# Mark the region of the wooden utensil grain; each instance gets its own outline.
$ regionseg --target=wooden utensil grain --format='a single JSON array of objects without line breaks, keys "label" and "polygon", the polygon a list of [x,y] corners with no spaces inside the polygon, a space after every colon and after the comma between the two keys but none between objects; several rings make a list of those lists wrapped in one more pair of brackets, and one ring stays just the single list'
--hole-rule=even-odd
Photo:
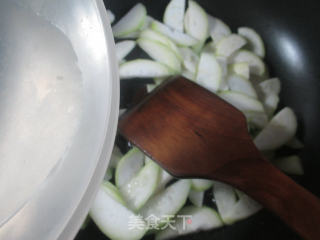
[{"label": "wooden utensil grain", "polygon": [[119,124],[119,132],[131,142],[142,150],[169,172],[175,176],[181,178],[195,177],[218,180],[231,185],[245,192],[278,216],[305,239],[320,240],[320,203],[319,199],[289,178],[265,160],[254,144],[248,132],[246,120],[241,112],[214,94],[181,76],[168,81],[159,87],[150,95],[139,104],[121,117]]}]

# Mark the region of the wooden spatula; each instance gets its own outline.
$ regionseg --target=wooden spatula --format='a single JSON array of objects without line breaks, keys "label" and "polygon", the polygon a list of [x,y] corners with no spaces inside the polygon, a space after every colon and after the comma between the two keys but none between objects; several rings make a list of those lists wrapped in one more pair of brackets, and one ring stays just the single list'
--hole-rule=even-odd
[{"label": "wooden spatula", "polygon": [[157,89],[137,106],[121,117],[119,124],[119,132],[131,142],[142,150],[169,172],[175,176],[181,178],[195,177],[218,180],[231,185],[245,192],[281,218],[305,239],[320,240],[320,200],[297,184],[266,161],[253,143],[247,129],[246,119],[241,112],[212,93],[192,82],[181,77],[177,77],[168,81]]}]

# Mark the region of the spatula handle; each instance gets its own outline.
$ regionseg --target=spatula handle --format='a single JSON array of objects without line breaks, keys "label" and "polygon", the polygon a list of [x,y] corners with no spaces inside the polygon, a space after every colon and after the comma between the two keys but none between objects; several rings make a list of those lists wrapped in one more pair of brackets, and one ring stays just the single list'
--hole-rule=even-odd
[{"label": "spatula handle", "polygon": [[223,181],[238,188],[243,191],[280,217],[285,222],[305,239],[310,240],[320,240],[320,200],[305,189],[297,184],[290,178],[281,172],[264,159],[260,159],[258,160],[247,160],[235,161],[226,165],[212,174],[212,178],[218,180]]}]

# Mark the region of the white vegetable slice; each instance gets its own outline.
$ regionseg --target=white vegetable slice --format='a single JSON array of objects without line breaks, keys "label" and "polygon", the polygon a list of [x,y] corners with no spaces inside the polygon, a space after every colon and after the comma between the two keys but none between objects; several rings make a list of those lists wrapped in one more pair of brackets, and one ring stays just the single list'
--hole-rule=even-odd
[{"label": "white vegetable slice", "polygon": [[156,235],[156,240],[172,239],[172,238],[188,234],[211,229],[217,228],[223,226],[223,224],[216,211],[208,207],[201,207],[201,208],[193,206],[189,206],[184,208],[179,212],[175,222],[172,228],[167,228]]},{"label": "white vegetable slice", "polygon": [[265,110],[268,116],[272,116],[276,109],[280,100],[278,95],[276,95],[272,94],[274,95],[265,96],[264,100],[263,101],[263,105],[264,103]]},{"label": "white vegetable slice", "polygon": [[159,182],[158,189],[159,190],[163,189],[166,185],[170,181],[173,179],[173,176],[166,171],[167,170],[161,169],[160,174],[160,178]]},{"label": "white vegetable slice", "polygon": [[251,52],[247,50],[239,50],[230,57],[230,63],[234,63],[245,62],[249,63],[250,73],[261,76],[266,73],[266,68],[264,62],[258,56]]},{"label": "white vegetable slice", "polygon": [[248,27],[242,27],[238,28],[238,34],[242,36],[247,39],[249,49],[259,56],[263,58],[265,55],[265,49],[263,41],[259,34],[253,29]]},{"label": "white vegetable slice", "polygon": [[182,48],[178,49],[180,50],[183,60],[183,65],[185,69],[194,74],[196,73],[196,69],[199,61],[199,56],[193,51],[189,48]]},{"label": "white vegetable slice", "polygon": [[214,43],[214,44],[218,43],[221,39],[228,36],[232,33],[231,30],[228,25],[227,25],[221,20],[212,16],[208,15],[209,27],[209,33]]},{"label": "white vegetable slice", "polygon": [[114,21],[115,20],[115,16],[111,10],[107,9],[107,15],[110,23],[111,25]]},{"label": "white vegetable slice", "polygon": [[241,93],[253,98],[257,98],[257,95],[255,90],[250,81],[244,78],[239,75],[233,74],[232,74],[227,77],[227,81],[230,89],[232,91]]},{"label": "white vegetable slice", "polygon": [[154,81],[156,85],[159,85],[164,82],[167,78],[154,78]]},{"label": "white vegetable slice", "polygon": [[203,42],[207,39],[208,35],[208,17],[206,12],[205,11],[199,4],[192,0],[188,0],[188,7],[185,14],[184,21],[184,25],[186,33],[193,37],[201,42]]},{"label": "white vegetable slice", "polygon": [[204,191],[200,192],[202,191],[197,191],[191,190],[189,193],[189,199],[194,205],[198,207],[202,207],[203,205],[204,195]]},{"label": "white vegetable slice", "polygon": [[225,91],[229,90],[228,81],[227,83],[228,69],[228,59],[226,57],[220,56],[216,56],[216,58],[220,66],[221,70],[221,82],[218,90]]},{"label": "white vegetable slice", "polygon": [[103,181],[101,187],[108,195],[121,204],[124,205],[126,204],[123,198],[122,197],[120,192],[117,187],[114,186],[111,182],[107,181]]},{"label": "white vegetable slice", "polygon": [[303,175],[304,173],[304,172],[300,157],[296,155],[286,157],[273,160],[273,164],[281,170],[288,174],[299,175]]},{"label": "white vegetable slice", "polygon": [[224,221],[227,224],[231,224],[237,221],[247,218],[252,215],[259,211],[262,208],[260,204],[255,201],[245,194],[239,191],[237,191],[239,199],[232,209],[231,209],[225,214]]},{"label": "white vegetable slice", "polygon": [[129,182],[121,187],[120,190],[130,209],[136,211],[140,209],[152,195],[156,189],[159,179],[159,166],[151,161],[142,168],[136,176],[132,178]]},{"label": "white vegetable slice", "polygon": [[[101,186],[93,203],[90,211],[90,215],[93,220],[102,232],[110,238],[112,239],[127,240],[137,240],[143,237],[147,230],[147,225],[141,217],[142,216],[135,215],[133,212],[113,198],[109,193],[114,190],[110,188],[108,192]],[[129,228],[131,219],[139,220],[139,228]]]},{"label": "white vegetable slice", "polygon": [[287,146],[294,149],[300,149],[304,148],[304,144],[297,138],[295,136],[294,138],[287,142],[286,145]]},{"label": "white vegetable slice", "polygon": [[119,162],[116,169],[115,178],[116,185],[117,187],[121,187],[130,181],[138,172],[142,167],[144,163],[144,155],[139,149],[135,148],[133,148],[133,149],[123,156],[123,157]]},{"label": "white vegetable slice", "polygon": [[219,96],[231,104],[238,109],[243,112],[264,112],[263,105],[257,100],[248,96],[244,95],[245,94],[229,91],[225,91],[220,93],[219,92]]},{"label": "white vegetable slice", "polygon": [[265,80],[259,83],[256,88],[258,93],[259,97],[263,103],[267,114],[268,116],[272,116],[278,105],[279,101],[279,96],[278,96],[280,92],[281,86],[280,80],[277,78],[273,78],[271,79]]},{"label": "white vegetable slice", "polygon": [[243,77],[247,79],[249,79],[250,75],[250,73],[249,64],[245,62],[242,62],[231,64],[230,63],[229,70],[230,71]]},{"label": "white vegetable slice", "polygon": [[140,38],[137,42],[140,48],[144,50],[150,57],[159,62],[165,65],[166,65],[177,72],[181,72],[181,63],[179,59],[177,58],[176,54],[165,45],[162,44],[158,42],[146,39]]},{"label": "white vegetable slice", "polygon": [[171,0],[167,6],[164,13],[163,22],[167,25],[181,32],[183,32],[184,28],[184,22],[183,24],[186,4],[186,0]]},{"label": "white vegetable slice", "polygon": [[146,29],[150,28],[151,23],[154,21],[154,18],[150,17],[151,16],[146,16],[146,18],[143,25],[142,26],[139,30],[140,31],[146,30]]},{"label": "white vegetable slice", "polygon": [[296,117],[294,113],[290,108],[286,107],[274,116],[265,128],[258,134],[254,140],[254,142],[258,149],[262,151],[269,150],[273,150],[278,148],[293,138],[296,132],[297,126],[297,121]]},{"label": "white vegetable slice", "polygon": [[175,71],[171,69],[165,65],[151,60],[145,59],[138,59],[130,61],[124,63],[120,65],[119,70],[119,74],[121,79],[140,78],[147,78],[166,77],[175,74]]},{"label": "white vegetable slice", "polygon": [[277,78],[273,78],[265,80],[260,83],[259,84],[260,89],[263,93],[265,95],[270,95],[274,94],[275,95],[279,95],[280,93],[281,87],[281,83],[279,79]]},{"label": "white vegetable slice", "polygon": [[111,156],[109,166],[109,168],[115,168],[120,160],[123,156],[123,155],[120,150],[117,146],[114,146]]},{"label": "white vegetable slice", "polygon": [[183,70],[181,73],[182,76],[186,78],[195,82],[196,82],[196,78],[195,74],[187,70]]},{"label": "white vegetable slice", "polygon": [[191,186],[193,190],[200,191],[205,191],[209,189],[213,185],[213,181],[212,180],[200,179],[191,179]]},{"label": "white vegetable slice", "polygon": [[139,30],[144,24],[147,14],[147,13],[146,9],[144,5],[140,3],[138,3],[122,18],[113,26],[112,30],[115,37],[125,37],[130,34]]},{"label": "white vegetable slice", "polygon": [[136,32],[132,32],[123,36],[117,38],[124,39],[137,39],[139,36],[140,32],[138,31],[134,31]]},{"label": "white vegetable slice", "polygon": [[198,42],[198,40],[197,39],[190,36],[189,35],[171,28],[168,26],[156,20],[151,23],[151,29],[153,29],[153,30],[161,33],[168,37],[178,45],[188,47],[196,45]]},{"label": "white vegetable slice", "polygon": [[147,91],[148,93],[152,92],[157,86],[156,84],[148,84],[146,85]]},{"label": "white vegetable slice", "polygon": [[134,48],[136,46],[136,42],[131,40],[126,40],[116,43],[116,54],[118,62],[122,61]]},{"label": "white vegetable slice", "polygon": [[145,29],[147,30],[142,31],[140,35],[140,38],[152,40],[160,43],[167,46],[171,50],[173,51],[180,60],[182,60],[182,56],[178,48],[173,41],[164,35],[160,33],[150,29]]},{"label": "white vegetable slice", "polygon": [[154,216],[158,218],[163,220],[166,216],[175,214],[182,208],[186,201],[190,190],[190,180],[179,180],[162,191],[155,195],[144,205],[140,211],[141,215],[145,217]]},{"label": "white vegetable slice", "polygon": [[203,52],[200,57],[199,63],[198,66],[196,78],[196,82],[211,91],[216,92],[219,88],[221,84],[223,72],[219,63],[214,55],[206,52]]},{"label": "white vegetable slice", "polygon": [[216,55],[228,57],[236,51],[241,48],[246,44],[246,40],[242,37],[236,34],[232,34],[222,39],[217,43],[216,48]]},{"label": "white vegetable slice", "polygon": [[229,222],[228,221],[228,215],[235,205],[237,201],[237,197],[234,188],[226,184],[220,182],[214,181],[213,190],[214,199],[216,206],[217,204],[218,211],[223,221]]}]

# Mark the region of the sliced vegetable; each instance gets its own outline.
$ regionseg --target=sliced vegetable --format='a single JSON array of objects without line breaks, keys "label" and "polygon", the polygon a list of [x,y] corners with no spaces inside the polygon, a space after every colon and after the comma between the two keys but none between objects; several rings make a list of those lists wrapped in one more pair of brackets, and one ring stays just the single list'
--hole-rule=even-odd
[{"label": "sliced vegetable", "polygon": [[263,58],[265,55],[265,49],[264,44],[261,37],[260,36],[254,29],[247,27],[242,27],[238,28],[238,34],[242,36],[246,39],[247,39],[248,43],[249,50],[253,51],[255,54]]},{"label": "sliced vegetable", "polygon": [[229,213],[234,207],[237,202],[237,197],[234,188],[226,184],[220,182],[214,181],[213,190],[214,199],[216,206],[217,204],[218,211],[223,221],[228,222]]},{"label": "sliced vegetable", "polygon": [[135,177],[134,177],[126,184],[119,189],[131,210],[137,211],[142,207],[155,191],[158,184],[159,178],[159,166],[151,161],[146,164]]},{"label": "sliced vegetable", "polygon": [[212,186],[213,182],[214,181],[203,179],[191,179],[191,186],[193,190],[200,191],[205,191],[207,190]]},{"label": "sliced vegetable", "polygon": [[124,63],[120,65],[119,72],[120,78],[123,79],[138,78],[136,77],[143,78],[147,78],[166,77],[175,74],[175,71],[171,69],[165,65],[151,60],[143,59],[138,59],[130,61]]},{"label": "sliced vegetable", "polygon": [[264,112],[263,105],[257,100],[248,96],[244,95],[245,94],[229,91],[225,91],[220,93],[219,92],[219,96],[231,104],[238,109],[243,112]]},{"label": "sliced vegetable", "polygon": [[204,195],[204,191],[199,191],[191,190],[189,193],[189,199],[191,202],[193,204],[198,207],[202,207],[203,205]]},{"label": "sliced vegetable", "polygon": [[158,42],[164,45],[165,45],[173,51],[180,60],[182,60],[182,56],[178,48],[173,41],[169,39],[169,38],[158,32],[154,31],[150,29],[145,29],[147,30],[142,31],[140,35],[140,38],[147,39]]},{"label": "sliced vegetable", "polygon": [[216,58],[220,66],[222,73],[221,82],[218,90],[225,91],[229,90],[228,81],[227,83],[228,69],[228,61],[227,57],[220,56],[216,56]]},{"label": "sliced vegetable", "polygon": [[151,23],[154,21],[154,18],[150,17],[151,16],[146,16],[146,18],[143,25],[139,30],[142,31],[147,29],[150,28]]},{"label": "sliced vegetable", "polygon": [[246,62],[238,62],[240,63],[230,64],[229,68],[229,72],[230,71],[243,77],[247,79],[249,79],[250,75],[250,73],[249,64]]},{"label": "sliced vegetable", "polygon": [[[130,210],[118,201],[114,199],[111,193],[115,189],[106,187],[107,188],[101,187],[93,203],[90,211],[90,215],[93,220],[101,231],[111,239],[116,239],[137,240],[143,237],[147,230],[147,225],[144,221],[140,216],[136,215]],[[132,219],[139,220],[139,228],[135,227],[130,227],[130,222]]]},{"label": "sliced vegetable", "polygon": [[264,95],[270,95],[274,94],[275,95],[279,95],[281,88],[281,84],[279,79],[277,78],[270,78],[272,79],[265,80],[260,83],[259,84],[260,89]]},{"label": "sliced vegetable", "polygon": [[273,164],[281,170],[288,174],[299,175],[303,175],[304,173],[304,172],[300,157],[296,155],[292,155],[292,156],[285,157],[273,160]]},{"label": "sliced vegetable", "polygon": [[276,109],[280,100],[278,95],[268,95],[270,96],[265,96],[265,98],[263,100],[264,107],[266,112],[268,116],[272,116]]},{"label": "sliced vegetable", "polygon": [[228,57],[236,51],[241,48],[246,44],[246,40],[242,37],[236,34],[232,34],[228,36],[224,38],[223,38],[217,43],[216,48],[216,54],[219,56],[223,56]]},{"label": "sliced vegetable", "polygon": [[197,54],[189,48],[181,48],[178,50],[180,50],[182,57],[183,61],[183,65],[185,69],[194,74],[196,73],[196,69],[199,61],[199,58]]},{"label": "sliced vegetable", "polygon": [[115,16],[111,10],[107,9],[107,15],[110,23],[111,25],[114,21],[115,20]]},{"label": "sliced vegetable", "polygon": [[185,11],[186,4],[186,0],[171,0],[167,6],[164,13],[163,22],[167,25],[178,31],[183,32],[184,28],[184,22],[183,24]]},{"label": "sliced vegetable", "polygon": [[183,70],[181,74],[182,76],[186,78],[195,82],[196,81],[195,77],[196,78],[195,74],[187,70]]},{"label": "sliced vegetable", "polygon": [[139,30],[144,24],[147,14],[147,13],[146,9],[144,5],[140,3],[138,3],[123,17],[113,26],[112,30],[115,37],[119,37],[119,38],[128,36],[130,34]]},{"label": "sliced vegetable", "polygon": [[123,155],[120,150],[117,146],[114,146],[111,156],[109,166],[109,168],[115,168],[120,160],[123,156]]},{"label": "sliced vegetable", "polygon": [[221,227],[223,224],[217,212],[209,207],[200,207],[189,206],[184,208],[180,211],[172,228],[167,228],[156,235],[156,240],[171,239],[171,238],[180,236],[200,231]]},{"label": "sliced vegetable", "polygon": [[209,27],[209,32],[214,44],[218,43],[221,39],[228,36],[232,33],[229,27],[221,20],[212,16],[208,15]]},{"label": "sliced vegetable", "polygon": [[167,216],[176,214],[183,206],[187,199],[189,193],[190,187],[190,180],[179,180],[162,191],[152,197],[143,207],[140,211],[143,217],[147,217],[152,215],[158,217],[156,218],[162,219]]},{"label": "sliced vegetable", "polygon": [[126,40],[116,43],[116,54],[118,62],[119,62],[125,58],[134,48],[136,45],[135,41],[129,40]]},{"label": "sliced vegetable", "polygon": [[173,179],[173,176],[166,171],[167,170],[161,169],[160,174],[160,178],[158,186],[158,190],[162,190],[166,185],[167,184]]},{"label": "sliced vegetable", "polygon": [[185,14],[184,21],[184,25],[186,33],[193,37],[201,42],[205,42],[205,41],[208,36],[208,17],[206,12],[205,11],[199,4],[192,0],[188,0],[188,7]]},{"label": "sliced vegetable", "polygon": [[123,198],[122,197],[120,192],[117,187],[114,186],[111,182],[107,181],[103,181],[103,182],[101,186],[102,188],[108,195],[121,204],[124,205],[126,204]]},{"label": "sliced vegetable", "polygon": [[260,82],[257,86],[257,90],[259,97],[264,104],[265,109],[268,116],[272,116],[278,105],[279,101],[279,95],[281,87],[280,80],[277,78],[273,78]]},{"label": "sliced vegetable", "polygon": [[152,29],[163,34],[168,37],[173,41],[180,46],[184,46],[187,47],[196,45],[198,42],[198,40],[184,33],[171,28],[168,26],[156,20],[151,23],[151,29]]},{"label": "sliced vegetable", "polygon": [[262,208],[260,204],[255,201],[245,194],[239,191],[237,191],[238,197],[239,199],[232,209],[229,210],[226,214],[224,218],[224,222],[227,224],[231,224],[235,222],[246,218],[250,216],[251,216],[257,212]]},{"label": "sliced vegetable", "polygon": [[148,93],[152,92],[157,86],[156,84],[148,84],[146,85],[147,91]]},{"label": "sliced vegetable", "polygon": [[173,51],[170,50],[167,46],[155,41],[140,38],[137,42],[140,48],[144,50],[150,57],[159,62],[167,66],[177,72],[181,72],[181,63]]},{"label": "sliced vegetable", "polygon": [[281,110],[280,112],[275,115],[264,129],[258,134],[254,140],[254,142],[258,149],[262,151],[269,150],[273,150],[278,148],[283,145],[287,142],[294,137],[297,127],[297,121],[296,117],[294,113],[290,108],[286,107]]},{"label": "sliced vegetable", "polygon": [[199,63],[198,66],[196,78],[196,82],[211,91],[215,92],[219,89],[222,79],[222,71],[221,67],[216,58],[214,55],[206,52],[203,52],[200,57]]},{"label": "sliced vegetable", "polygon": [[233,55],[232,55],[230,60],[232,64],[233,63],[246,62],[249,64],[250,72],[250,73],[261,76],[266,73],[266,68],[264,62],[258,56],[251,52],[246,50],[239,50]]},{"label": "sliced vegetable", "polygon": [[144,155],[139,149],[135,148],[131,149],[127,154],[125,154],[119,162],[116,169],[115,178],[116,185],[117,187],[121,187],[130,181],[138,172],[142,167],[144,163]]},{"label": "sliced vegetable", "polygon": [[253,98],[257,98],[257,95],[255,90],[250,81],[240,76],[241,75],[231,74],[233,75],[229,75],[227,79],[228,84],[231,91],[238,92]]}]

